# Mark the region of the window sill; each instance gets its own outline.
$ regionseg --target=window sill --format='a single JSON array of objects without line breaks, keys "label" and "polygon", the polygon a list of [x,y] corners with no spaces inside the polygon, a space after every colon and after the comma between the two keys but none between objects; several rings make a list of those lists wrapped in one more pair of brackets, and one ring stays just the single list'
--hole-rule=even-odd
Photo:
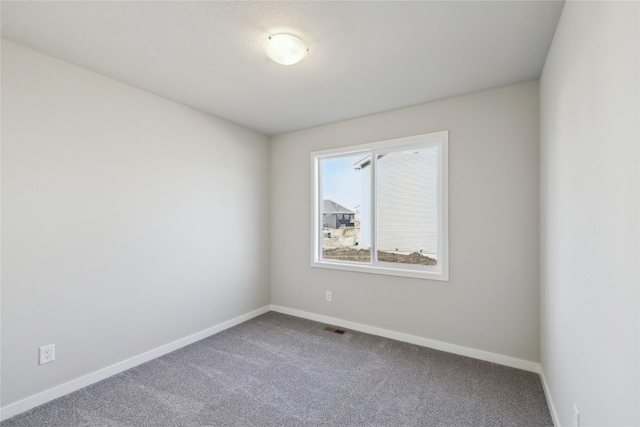
[{"label": "window sill", "polygon": [[345,263],[333,261],[311,261],[311,267],[318,268],[322,268],[373,274],[378,274],[413,278],[442,281],[449,281],[448,272],[444,272],[433,269],[407,268],[401,268],[393,267],[391,263],[388,266],[383,263],[376,265],[364,264],[360,265],[352,263]]}]

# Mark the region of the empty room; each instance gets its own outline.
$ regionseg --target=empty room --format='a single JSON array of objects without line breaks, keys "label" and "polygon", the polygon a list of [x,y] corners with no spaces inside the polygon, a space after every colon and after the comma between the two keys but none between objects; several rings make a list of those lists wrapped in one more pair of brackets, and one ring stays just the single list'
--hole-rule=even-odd
[{"label": "empty room", "polygon": [[640,1],[7,1],[1,0],[0,427],[84,426],[640,426]]}]

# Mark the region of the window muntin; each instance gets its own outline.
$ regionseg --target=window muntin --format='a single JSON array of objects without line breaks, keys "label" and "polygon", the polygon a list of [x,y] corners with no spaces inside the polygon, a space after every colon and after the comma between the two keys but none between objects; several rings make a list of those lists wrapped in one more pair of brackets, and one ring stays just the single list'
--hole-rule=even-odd
[{"label": "window muntin", "polygon": [[[313,195],[312,266],[443,280],[448,280],[448,199],[447,195],[448,131],[312,153]],[[352,221],[328,220],[333,212],[353,217]]]}]

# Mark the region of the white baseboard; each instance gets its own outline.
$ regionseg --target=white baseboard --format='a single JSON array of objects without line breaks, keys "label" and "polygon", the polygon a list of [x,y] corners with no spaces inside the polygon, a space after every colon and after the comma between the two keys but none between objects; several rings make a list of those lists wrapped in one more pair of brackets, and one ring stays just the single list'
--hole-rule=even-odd
[{"label": "white baseboard", "polygon": [[544,374],[544,369],[541,367],[540,373],[542,385],[551,415],[554,426],[559,427],[561,426],[555,407],[546,378]]},{"label": "white baseboard", "polygon": [[439,341],[376,327],[317,314],[281,306],[275,305],[271,305],[271,310],[282,313],[315,321],[358,331],[413,344],[464,356],[536,373],[540,373],[540,364],[535,362],[515,358],[485,351]]},{"label": "white baseboard", "polygon": [[268,305],[204,330],[138,355],[86,375],[37,394],[0,408],[0,421],[7,419],[57,398],[78,390],[92,384],[154,359],[210,336],[244,322],[269,311],[270,307]]}]

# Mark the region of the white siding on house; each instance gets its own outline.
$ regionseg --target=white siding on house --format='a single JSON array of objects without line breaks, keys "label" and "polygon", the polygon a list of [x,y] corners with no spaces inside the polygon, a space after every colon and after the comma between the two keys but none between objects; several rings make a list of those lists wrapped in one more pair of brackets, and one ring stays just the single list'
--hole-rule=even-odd
[{"label": "white siding on house", "polygon": [[[437,191],[438,155],[436,146],[389,153],[377,158],[376,185],[377,249],[382,251],[419,252],[433,256],[437,253]],[[362,247],[370,247],[370,226],[370,201],[364,198],[368,203],[363,203],[361,228],[362,232],[361,243]],[[369,174],[363,174],[362,185],[363,194],[370,194],[370,181]],[[369,171],[371,167],[366,167],[362,171]]]},{"label": "white siding on house", "polygon": [[376,197],[377,227],[377,249],[383,251],[420,252],[436,255],[437,251],[437,173],[438,164],[436,146],[414,150],[390,153],[380,158],[377,163],[377,193]]}]

